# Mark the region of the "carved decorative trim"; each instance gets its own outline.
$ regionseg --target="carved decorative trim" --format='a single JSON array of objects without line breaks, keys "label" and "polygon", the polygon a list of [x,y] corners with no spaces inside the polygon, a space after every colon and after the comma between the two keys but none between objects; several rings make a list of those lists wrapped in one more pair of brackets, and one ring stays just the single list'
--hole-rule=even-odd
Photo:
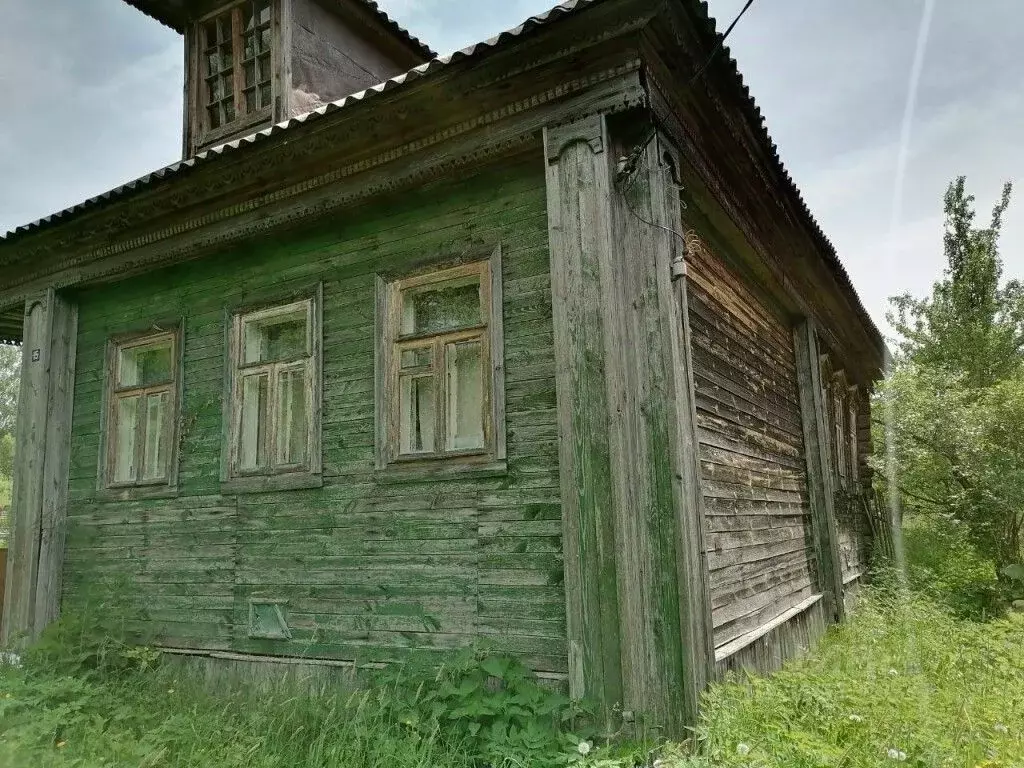
[{"label": "carved decorative trim", "polygon": [[556,125],[546,129],[546,158],[549,164],[555,163],[567,147],[573,144],[582,142],[588,144],[596,155],[604,152],[607,145],[607,139],[605,129],[605,118],[600,114],[594,114],[580,120],[566,124]]}]

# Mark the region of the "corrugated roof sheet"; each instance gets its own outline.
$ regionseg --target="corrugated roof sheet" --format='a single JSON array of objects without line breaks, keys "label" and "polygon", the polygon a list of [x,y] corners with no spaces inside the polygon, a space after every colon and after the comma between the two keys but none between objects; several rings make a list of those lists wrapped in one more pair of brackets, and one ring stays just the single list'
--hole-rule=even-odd
[{"label": "corrugated roof sheet", "polygon": [[[188,14],[185,0],[125,0],[125,2],[179,33],[183,33]],[[420,53],[426,59],[434,58],[438,55],[424,42],[413,35],[394,20],[373,0],[354,0],[369,10],[393,33]]]},{"label": "corrugated roof sheet", "polygon": [[[430,75],[456,62],[476,57],[507,44],[536,29],[607,0],[569,0],[540,15],[532,16],[521,24],[485,41],[475,44],[444,57],[436,57],[422,65],[361,92],[343,98],[250,135],[208,150],[190,159],[175,163],[71,207],[18,228],[0,237],[0,245],[6,239],[38,230],[162,180],[279,133],[319,119],[356,103],[368,100]],[[767,151],[774,169],[784,181],[826,261],[866,323],[881,342],[882,336],[860,299],[845,268],[838,257],[835,247],[822,230],[781,159],[777,146],[768,132],[764,116],[750,92],[728,47],[723,43],[710,69],[725,66],[737,89],[746,116],[757,128],[758,137]],[[720,37],[706,0],[686,0],[695,8],[709,36]],[[142,3],[146,0],[127,0]]]}]

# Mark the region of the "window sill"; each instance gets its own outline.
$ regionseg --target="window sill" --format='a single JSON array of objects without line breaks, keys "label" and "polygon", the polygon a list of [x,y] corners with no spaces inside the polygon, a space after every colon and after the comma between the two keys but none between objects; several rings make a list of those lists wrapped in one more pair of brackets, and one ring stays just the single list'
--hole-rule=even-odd
[{"label": "window sill", "polygon": [[376,470],[375,479],[378,483],[386,484],[449,479],[504,477],[508,474],[507,461],[468,461],[461,458],[427,460],[420,462],[406,461],[393,463]]},{"label": "window sill", "polygon": [[296,473],[286,473],[288,474],[251,476],[233,478],[221,482],[220,487],[221,493],[226,495],[322,488],[324,483],[322,474]]},{"label": "window sill", "polygon": [[204,152],[238,138],[257,132],[256,126],[262,123],[270,121],[272,116],[272,109],[268,106],[258,111],[246,115],[228,124],[215,129],[209,129],[201,133],[197,148],[197,153]]},{"label": "window sill", "polygon": [[92,498],[98,502],[109,502],[130,501],[152,499],[164,499],[177,498],[179,494],[179,488],[165,485],[142,485],[140,486],[126,486],[98,489]]}]

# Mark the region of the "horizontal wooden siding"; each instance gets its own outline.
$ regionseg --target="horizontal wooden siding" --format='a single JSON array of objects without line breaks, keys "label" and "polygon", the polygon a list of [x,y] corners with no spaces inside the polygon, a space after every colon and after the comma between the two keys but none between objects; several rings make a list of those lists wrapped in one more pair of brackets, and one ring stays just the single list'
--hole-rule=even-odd
[{"label": "horizontal wooden siding", "polygon": [[[566,650],[548,240],[542,168],[533,163],[485,169],[475,175],[333,215],[328,222],[255,241],[244,247],[81,294],[64,601],[66,609],[104,603],[125,615],[152,642],[186,647],[374,661],[419,657],[430,660],[476,641],[521,656],[538,671],[565,672]],[[374,341],[375,275],[464,254],[489,255],[499,241],[503,248],[508,474],[409,481],[374,470]],[[222,397],[225,367],[225,308],[323,281],[323,430],[324,488],[221,496]],[[184,318],[184,382],[178,498],[125,502],[100,501],[95,497],[105,345],[109,336],[170,318]],[[247,625],[250,596],[285,600],[291,641],[249,639]]]},{"label": "horizontal wooden siding", "polygon": [[792,332],[714,253],[699,245],[690,249],[689,311],[707,530],[707,550],[715,644],[718,648],[773,619],[812,595],[814,556]]}]

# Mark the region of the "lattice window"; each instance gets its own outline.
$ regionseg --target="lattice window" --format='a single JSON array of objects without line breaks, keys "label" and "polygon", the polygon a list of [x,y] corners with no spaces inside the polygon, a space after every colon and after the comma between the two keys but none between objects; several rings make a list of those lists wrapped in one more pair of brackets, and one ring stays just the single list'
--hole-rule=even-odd
[{"label": "lattice window", "polygon": [[199,25],[202,44],[203,98],[206,131],[217,130],[241,121],[248,116],[269,112],[272,101],[272,0],[248,0],[205,20]]}]

